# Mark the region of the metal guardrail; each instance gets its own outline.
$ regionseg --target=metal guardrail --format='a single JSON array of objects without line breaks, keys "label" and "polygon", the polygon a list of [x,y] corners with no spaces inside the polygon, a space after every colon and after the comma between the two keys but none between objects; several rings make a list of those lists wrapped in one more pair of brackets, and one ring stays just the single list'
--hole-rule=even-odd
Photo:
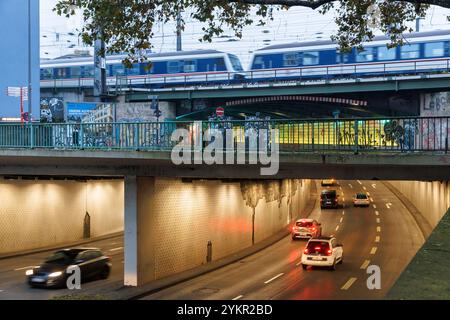
[{"label": "metal guardrail", "polygon": [[[223,84],[243,84],[264,82],[297,81],[302,81],[318,79],[323,79],[327,80],[344,78],[349,79],[355,79],[371,77],[380,77],[387,80],[389,76],[404,75],[411,75],[441,73],[450,73],[450,58],[440,58],[436,59],[363,63],[351,64],[343,64],[327,66],[318,66],[283,68],[233,72],[200,72],[185,74],[163,75],[130,75],[117,77],[113,76],[107,78],[107,85],[111,87],[130,87],[136,85],[164,87],[182,86],[181,87],[191,86],[195,84],[201,86],[209,86],[219,82]],[[69,79],[57,79],[41,80],[41,88],[75,87],[80,88],[93,86],[93,78],[73,78]]]},{"label": "metal guardrail", "polygon": [[[450,117],[407,117],[401,118],[323,119],[254,121],[178,122],[106,123],[73,123],[61,124],[39,123],[0,123],[0,148],[41,148],[61,150],[137,150],[147,151],[158,150],[171,151],[180,141],[172,141],[172,135],[176,129],[185,129],[186,138],[182,141],[187,147],[193,149],[196,142],[209,133],[222,133],[222,143],[224,149],[238,150],[237,145],[247,145],[248,151],[249,136],[260,136],[264,134],[268,145],[278,143],[280,152],[340,151],[344,152],[373,151],[401,152],[410,151],[437,152],[447,152],[450,132]],[[202,142],[200,146],[205,147],[209,142]],[[228,128],[232,135],[225,135]],[[274,135],[270,137],[270,129]]]}]

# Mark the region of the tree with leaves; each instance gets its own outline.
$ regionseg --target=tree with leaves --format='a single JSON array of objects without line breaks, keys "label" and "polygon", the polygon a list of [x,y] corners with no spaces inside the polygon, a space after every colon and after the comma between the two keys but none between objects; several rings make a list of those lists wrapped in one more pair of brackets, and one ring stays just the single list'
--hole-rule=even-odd
[{"label": "tree with leaves", "polygon": [[[417,18],[423,18],[431,4],[450,9],[450,0],[403,0],[399,1],[385,0],[59,0],[54,10],[60,15],[68,17],[75,14],[77,10],[81,10],[84,21],[84,25],[81,34],[84,43],[91,46],[98,37],[106,43],[108,52],[113,53],[128,52],[128,57],[123,62],[130,68],[132,63],[147,61],[144,52],[152,47],[151,43],[155,23],[164,23],[175,20],[179,12],[186,11],[191,18],[204,23],[202,41],[212,41],[213,37],[223,33],[225,27],[231,28],[237,37],[241,37],[245,26],[255,23],[254,19],[256,15],[259,24],[267,23],[272,18],[275,10],[288,10],[292,7],[305,7],[317,10],[323,14],[335,9],[335,21],[338,29],[332,38],[344,53],[354,47],[362,48],[362,43],[373,39],[375,28],[380,30],[389,36],[391,41],[388,47],[404,44],[403,33],[413,31],[408,25]],[[184,19],[180,27],[184,29]]]}]

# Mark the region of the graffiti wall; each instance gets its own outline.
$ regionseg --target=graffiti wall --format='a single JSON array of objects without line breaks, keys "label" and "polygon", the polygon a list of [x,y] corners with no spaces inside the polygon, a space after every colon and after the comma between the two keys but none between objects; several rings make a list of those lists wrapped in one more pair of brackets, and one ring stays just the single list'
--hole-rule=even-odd
[{"label": "graffiti wall", "polygon": [[45,98],[40,98],[40,122],[49,123],[59,123],[64,122],[64,102],[62,97],[49,97]]},{"label": "graffiti wall", "polygon": [[[450,135],[450,127],[447,119],[445,118],[432,119],[434,120],[426,119],[421,119],[420,123],[420,127],[422,134],[422,149],[444,149],[447,147],[448,141],[446,141]],[[422,94],[421,96],[420,117],[450,117],[450,92],[439,92],[435,93]]]}]

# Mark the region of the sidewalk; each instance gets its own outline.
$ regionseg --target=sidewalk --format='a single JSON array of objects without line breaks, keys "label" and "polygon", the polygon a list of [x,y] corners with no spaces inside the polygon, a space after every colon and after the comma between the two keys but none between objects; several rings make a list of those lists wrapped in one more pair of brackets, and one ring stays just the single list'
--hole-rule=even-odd
[{"label": "sidewalk", "polygon": [[38,253],[49,251],[52,251],[65,248],[83,245],[84,244],[104,240],[114,238],[121,236],[123,236],[123,232],[118,232],[106,235],[92,238],[79,240],[71,242],[65,243],[61,243],[51,246],[34,249],[26,250],[17,252],[13,252],[4,254],[0,254],[0,260],[5,259],[17,257]]},{"label": "sidewalk", "polygon": [[[283,239],[290,234],[290,228],[285,228],[270,237],[252,246],[231,255],[208,264],[203,265],[177,274],[153,281],[140,287],[123,287],[123,281],[118,281],[97,289],[89,290],[89,293],[78,294],[56,297],[56,299],[77,299],[77,297],[83,297],[87,299],[91,298],[95,299],[95,297],[100,298],[114,300],[127,300],[138,299],[144,296],[160,291],[164,289],[192,279],[236,262],[267,248]],[[313,179],[311,183],[310,199],[299,218],[307,217],[311,214],[315,207],[317,199],[317,186]]]},{"label": "sidewalk", "polygon": [[385,299],[390,300],[427,300],[431,299],[450,300],[450,209],[449,209],[425,243],[398,279],[387,295]]}]

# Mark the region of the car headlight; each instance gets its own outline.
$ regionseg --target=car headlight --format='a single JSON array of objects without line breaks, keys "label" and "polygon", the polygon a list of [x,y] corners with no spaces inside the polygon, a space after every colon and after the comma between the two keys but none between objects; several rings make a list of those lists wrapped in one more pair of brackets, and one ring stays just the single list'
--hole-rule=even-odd
[{"label": "car headlight", "polygon": [[29,276],[34,274],[34,273],[33,269],[29,269],[31,270],[26,270],[25,274],[27,275],[25,276]]},{"label": "car headlight", "polygon": [[62,275],[62,272],[60,271],[56,272],[54,272],[49,274],[48,276],[49,278],[53,278],[58,277]]}]

